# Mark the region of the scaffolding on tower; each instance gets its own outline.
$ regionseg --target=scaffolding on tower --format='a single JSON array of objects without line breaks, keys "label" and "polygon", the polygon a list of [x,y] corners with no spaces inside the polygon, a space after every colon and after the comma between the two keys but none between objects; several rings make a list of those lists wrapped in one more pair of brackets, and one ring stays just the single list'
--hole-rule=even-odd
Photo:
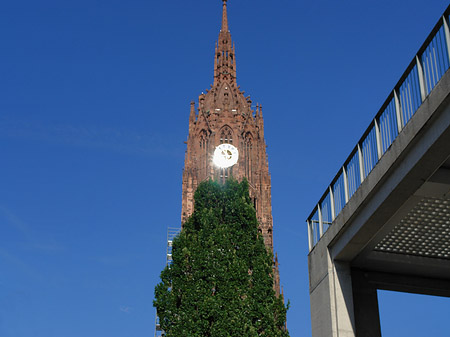
[{"label": "scaffolding on tower", "polygon": [[[170,266],[173,260],[172,259],[172,253],[173,241],[175,237],[179,234],[181,230],[180,228],[168,227],[167,231],[167,235],[166,256],[166,266]],[[164,336],[164,331],[162,331],[157,313],[156,312],[155,321],[155,337],[159,337]]]}]

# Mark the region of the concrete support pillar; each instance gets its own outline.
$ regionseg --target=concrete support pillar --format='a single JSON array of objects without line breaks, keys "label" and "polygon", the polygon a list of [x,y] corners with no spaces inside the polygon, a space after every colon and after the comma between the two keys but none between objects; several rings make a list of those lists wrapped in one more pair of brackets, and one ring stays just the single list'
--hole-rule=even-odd
[{"label": "concrete support pillar", "polygon": [[312,337],[381,337],[381,329],[380,324],[376,282],[370,282],[369,275],[363,271],[352,269],[349,263],[333,260],[328,249],[319,241],[308,256],[310,281],[310,296],[312,331]]},{"label": "concrete support pillar", "polygon": [[325,254],[320,254],[320,249],[316,246],[309,256],[310,272],[310,294],[312,329],[312,337],[356,337],[354,325],[353,297],[352,288],[351,270],[349,264],[332,261],[328,251],[321,251]]},{"label": "concrete support pillar", "polygon": [[377,290],[375,285],[370,284],[367,274],[362,271],[357,270],[353,270],[352,273],[353,297],[354,312],[356,335],[358,337],[381,337],[381,332],[377,294]]},{"label": "concrete support pillar", "polygon": [[353,300],[352,283],[351,270],[348,263],[334,261],[333,266],[334,289],[335,305],[335,314],[336,334],[332,336],[347,337],[352,337],[356,336],[355,332]]}]

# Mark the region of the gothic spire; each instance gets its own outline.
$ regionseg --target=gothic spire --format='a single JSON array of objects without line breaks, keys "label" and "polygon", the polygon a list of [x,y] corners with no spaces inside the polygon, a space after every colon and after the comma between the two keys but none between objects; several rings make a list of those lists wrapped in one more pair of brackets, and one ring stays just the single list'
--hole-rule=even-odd
[{"label": "gothic spire", "polygon": [[221,31],[226,32],[228,32],[228,27],[227,10],[227,0],[223,0],[223,7],[222,22],[222,26]]},{"label": "gothic spire", "polygon": [[235,53],[234,45],[232,44],[231,35],[229,31],[228,25],[227,10],[227,0],[223,0],[222,24],[217,44],[215,50],[216,53],[215,58],[214,80],[214,84],[217,84],[222,81],[235,82],[236,74],[235,61],[234,57]]}]

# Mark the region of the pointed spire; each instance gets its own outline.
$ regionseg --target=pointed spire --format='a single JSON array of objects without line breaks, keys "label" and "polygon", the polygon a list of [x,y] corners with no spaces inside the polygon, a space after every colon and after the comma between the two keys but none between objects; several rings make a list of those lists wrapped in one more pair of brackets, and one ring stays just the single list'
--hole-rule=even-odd
[{"label": "pointed spire", "polygon": [[255,114],[257,119],[259,120],[263,118],[262,111],[262,105],[258,104],[257,103],[256,110],[256,114]]},{"label": "pointed spire", "polygon": [[214,74],[215,79],[214,84],[215,85],[223,81],[231,82],[235,82],[236,75],[235,58],[235,52],[234,45],[231,39],[231,35],[229,31],[227,13],[227,0],[223,0],[222,26],[219,35],[218,42],[215,49]]},{"label": "pointed spire", "polygon": [[262,109],[262,105],[259,105],[259,108],[257,108],[256,118],[256,122],[258,127],[260,131],[260,137],[264,138],[264,125]]},{"label": "pointed spire", "polygon": [[227,10],[227,0],[223,0],[223,9],[222,22],[222,26],[221,31],[224,32],[228,32],[228,27]]}]

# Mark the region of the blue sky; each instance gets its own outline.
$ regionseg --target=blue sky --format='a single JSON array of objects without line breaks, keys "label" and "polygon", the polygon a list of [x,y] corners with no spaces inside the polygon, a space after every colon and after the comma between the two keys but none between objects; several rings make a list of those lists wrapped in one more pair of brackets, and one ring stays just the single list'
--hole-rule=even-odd
[{"label": "blue sky", "polygon": [[[180,226],[181,179],[188,125],[189,103],[212,84],[214,46],[220,27],[221,1],[191,1],[95,0],[85,1],[18,0],[3,2],[0,17],[0,337],[98,337],[152,336],[154,327],[153,291],[164,263],[166,231],[168,226]],[[229,25],[236,48],[238,85],[257,102],[262,104],[272,183],[275,248],[279,254],[281,278],[286,298],[292,301],[287,323],[292,336],[310,336],[310,324],[307,260],[306,218],[448,4],[442,0],[365,0],[271,1],[229,0]],[[450,336],[447,322],[450,305],[449,299],[385,292],[379,292],[383,337],[425,337],[432,326],[433,336]]]}]

